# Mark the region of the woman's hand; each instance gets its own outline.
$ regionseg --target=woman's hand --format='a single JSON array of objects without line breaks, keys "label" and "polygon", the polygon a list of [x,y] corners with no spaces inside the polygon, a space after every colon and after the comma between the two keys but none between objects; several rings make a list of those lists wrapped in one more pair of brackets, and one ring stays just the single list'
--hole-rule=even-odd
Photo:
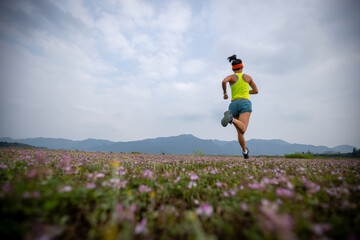
[{"label": "woman's hand", "polygon": [[223,97],[225,100],[229,98],[228,97],[227,92],[226,94],[225,92]]}]

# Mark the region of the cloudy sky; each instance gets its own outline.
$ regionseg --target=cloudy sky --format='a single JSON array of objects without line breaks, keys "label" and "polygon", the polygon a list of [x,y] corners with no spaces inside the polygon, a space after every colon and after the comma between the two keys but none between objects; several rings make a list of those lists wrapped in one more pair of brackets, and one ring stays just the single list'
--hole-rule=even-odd
[{"label": "cloudy sky", "polygon": [[252,95],[253,109],[246,139],[282,139],[292,143],[303,143],[333,147],[342,144],[349,144],[360,147],[360,79],[359,75],[360,59],[360,1],[354,0],[202,0],[108,0],[104,1],[90,0],[32,0],[0,1],[0,95],[0,137],[24,138],[33,137],[54,137],[80,140],[91,138],[124,141],[189,134],[205,139],[236,140],[237,136],[233,126],[222,128],[220,121],[230,102],[222,99],[221,80],[232,73],[227,57],[236,53],[244,62],[244,72],[252,76],[259,89],[259,95]]}]

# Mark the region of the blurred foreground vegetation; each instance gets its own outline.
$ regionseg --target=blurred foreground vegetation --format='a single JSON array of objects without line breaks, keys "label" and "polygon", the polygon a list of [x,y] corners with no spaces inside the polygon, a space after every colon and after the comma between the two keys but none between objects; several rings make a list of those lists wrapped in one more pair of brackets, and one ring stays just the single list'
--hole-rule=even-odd
[{"label": "blurred foreground vegetation", "polygon": [[260,239],[359,239],[360,232],[360,160],[260,158],[218,157],[199,154],[191,156],[103,153],[2,148],[0,154],[0,234],[5,239]]}]

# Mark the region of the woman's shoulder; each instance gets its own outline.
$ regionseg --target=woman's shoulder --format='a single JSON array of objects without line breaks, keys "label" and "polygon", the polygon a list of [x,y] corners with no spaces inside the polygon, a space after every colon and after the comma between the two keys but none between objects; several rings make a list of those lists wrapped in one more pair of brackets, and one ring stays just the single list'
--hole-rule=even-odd
[{"label": "woman's shoulder", "polygon": [[234,73],[235,74],[228,75],[227,79],[228,78],[232,80],[235,80],[235,82],[238,78],[238,76]]},{"label": "woman's shoulder", "polygon": [[247,74],[244,73],[242,76],[243,80],[247,82],[248,83],[250,83],[252,80],[251,76]]}]

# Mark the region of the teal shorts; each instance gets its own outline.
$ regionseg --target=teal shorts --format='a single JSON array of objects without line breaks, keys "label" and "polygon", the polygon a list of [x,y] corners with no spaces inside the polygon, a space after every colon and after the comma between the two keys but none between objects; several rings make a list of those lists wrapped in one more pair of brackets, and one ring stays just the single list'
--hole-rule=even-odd
[{"label": "teal shorts", "polygon": [[252,105],[251,101],[250,101],[246,99],[238,99],[240,100],[236,100],[230,103],[229,108],[229,109],[234,117],[237,117],[241,114],[247,112],[252,112]]}]

